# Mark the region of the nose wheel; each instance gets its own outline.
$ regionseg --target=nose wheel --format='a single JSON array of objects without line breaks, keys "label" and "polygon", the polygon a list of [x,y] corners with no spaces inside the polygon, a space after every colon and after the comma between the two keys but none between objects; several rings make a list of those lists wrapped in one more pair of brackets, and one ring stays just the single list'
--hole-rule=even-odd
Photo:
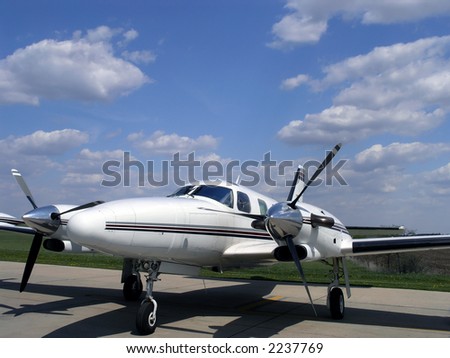
[{"label": "nose wheel", "polygon": [[142,264],[143,268],[149,273],[146,277],[146,283],[147,287],[146,296],[142,302],[138,310],[136,317],[136,327],[139,334],[143,335],[147,335],[152,334],[156,330],[157,324],[157,308],[158,306],[156,301],[153,297],[153,286],[154,282],[158,280],[159,270],[160,266],[160,262],[152,261],[150,262],[143,262]]},{"label": "nose wheel", "polygon": [[156,330],[157,322],[157,315],[156,317],[157,309],[157,304],[154,299],[150,298],[143,301],[137,313],[136,320],[136,327],[140,335],[147,335],[152,334]]}]

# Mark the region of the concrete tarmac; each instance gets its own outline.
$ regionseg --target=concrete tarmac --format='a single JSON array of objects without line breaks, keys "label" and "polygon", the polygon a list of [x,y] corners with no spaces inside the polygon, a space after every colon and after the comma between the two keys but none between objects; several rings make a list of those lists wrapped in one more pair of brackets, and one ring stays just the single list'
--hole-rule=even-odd
[{"label": "concrete tarmac", "polygon": [[[315,317],[303,287],[297,284],[262,281],[207,279],[173,275],[160,275],[161,281],[155,283],[154,295],[159,305],[157,330],[151,337],[167,338],[172,337],[258,337],[289,338],[382,337],[450,337],[450,293],[363,287],[352,287],[352,297],[346,300],[345,318],[340,321],[331,320],[326,304],[326,286],[310,286],[318,316]],[[120,281],[121,271],[45,265],[36,265],[25,292],[19,294],[19,284],[24,267],[23,263],[0,262],[0,338],[23,337],[138,337],[135,327],[135,318],[139,303],[124,301]]]}]

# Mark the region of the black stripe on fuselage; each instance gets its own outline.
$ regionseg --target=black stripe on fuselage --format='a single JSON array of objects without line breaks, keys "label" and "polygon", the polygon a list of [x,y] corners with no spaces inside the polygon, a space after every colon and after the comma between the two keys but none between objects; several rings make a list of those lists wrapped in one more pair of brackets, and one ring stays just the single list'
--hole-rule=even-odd
[{"label": "black stripe on fuselage", "polygon": [[146,232],[163,232],[170,233],[193,234],[199,235],[220,236],[235,237],[271,240],[270,236],[267,232],[255,230],[248,230],[236,228],[230,228],[210,226],[178,225],[155,225],[143,223],[130,224],[132,223],[107,222],[105,228],[107,230],[127,231]]},{"label": "black stripe on fuselage", "polygon": [[[186,234],[207,235],[233,237],[248,238],[268,240],[272,240],[271,236],[266,231],[258,230],[248,230],[240,228],[233,228],[210,226],[180,225],[167,225],[143,223],[111,222],[106,222],[105,230],[128,231],[143,232],[161,232]],[[347,232],[340,227],[334,226],[332,230]],[[311,225],[310,221],[304,220],[305,224]]]}]

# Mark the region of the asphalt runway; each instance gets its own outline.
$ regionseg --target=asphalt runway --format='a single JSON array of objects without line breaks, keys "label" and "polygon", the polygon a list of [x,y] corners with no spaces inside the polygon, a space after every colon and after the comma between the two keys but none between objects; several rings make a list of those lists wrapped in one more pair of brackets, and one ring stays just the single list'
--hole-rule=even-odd
[{"label": "asphalt runway", "polygon": [[[450,337],[450,293],[363,287],[352,287],[352,297],[346,300],[346,315],[343,321],[335,321],[330,318],[326,304],[326,286],[312,286],[311,291],[318,314],[315,318],[303,287],[297,284],[261,281],[206,279],[172,275],[160,275],[161,281],[155,283],[154,295],[159,305],[157,330],[151,337],[169,338],[212,337],[255,337],[292,338],[379,337],[383,338],[400,337]],[[25,292],[19,293],[19,284],[24,267],[23,263],[0,262],[0,338],[25,337],[138,337],[135,327],[135,318],[139,302],[125,302],[122,297],[122,286],[120,282],[121,271],[44,265],[36,265]]]}]

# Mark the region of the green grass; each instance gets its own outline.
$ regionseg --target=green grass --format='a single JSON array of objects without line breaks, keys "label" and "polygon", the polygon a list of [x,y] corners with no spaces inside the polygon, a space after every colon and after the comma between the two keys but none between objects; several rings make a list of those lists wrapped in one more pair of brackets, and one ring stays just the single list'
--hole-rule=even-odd
[{"label": "green grass", "polygon": [[[348,266],[351,286],[367,286],[429,290],[450,292],[450,280],[448,275],[435,275],[420,273],[397,274],[376,272],[371,271],[361,265],[348,260]],[[300,281],[297,271],[293,263],[277,263],[268,266],[234,269],[226,271],[222,274],[203,269],[201,274],[205,277],[218,278],[245,279],[256,279],[295,282]],[[113,269],[121,270],[123,259],[97,253],[76,254],[66,253],[53,253],[41,248],[37,263],[48,264]],[[25,262],[27,257],[29,248],[31,244],[32,236],[28,235],[9,232],[0,232],[0,261],[6,261]],[[309,283],[329,284],[329,266],[320,262],[308,262],[303,264],[305,274]]]}]

